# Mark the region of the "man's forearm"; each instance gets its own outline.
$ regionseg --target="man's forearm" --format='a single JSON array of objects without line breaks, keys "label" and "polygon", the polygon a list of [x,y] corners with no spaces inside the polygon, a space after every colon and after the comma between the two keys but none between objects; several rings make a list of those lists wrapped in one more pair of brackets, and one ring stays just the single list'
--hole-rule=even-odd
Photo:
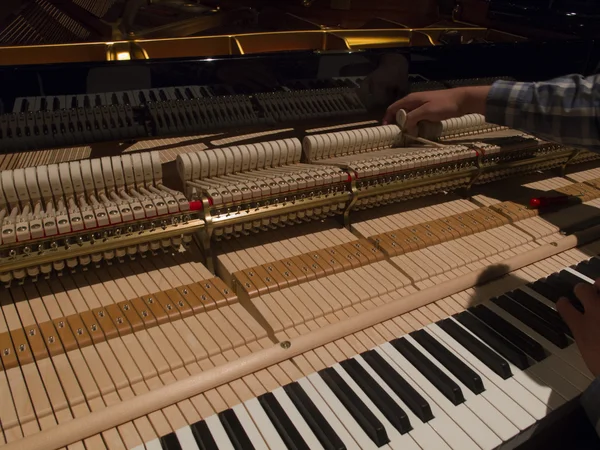
[{"label": "man's forearm", "polygon": [[524,131],[547,140],[600,152],[600,75],[584,78],[577,74],[540,83],[520,83],[500,81],[493,84],[487,96],[485,115],[488,122]]}]

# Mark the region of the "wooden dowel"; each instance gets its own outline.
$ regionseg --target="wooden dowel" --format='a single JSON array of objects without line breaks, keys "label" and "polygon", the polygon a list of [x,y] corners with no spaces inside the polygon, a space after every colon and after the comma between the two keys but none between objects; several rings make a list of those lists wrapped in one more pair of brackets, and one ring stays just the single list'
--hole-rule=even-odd
[{"label": "wooden dowel", "polygon": [[46,430],[4,446],[2,450],[52,450],[63,447],[128,422],[237,379],[367,328],[383,322],[438,300],[492,280],[570,249],[600,239],[600,225],[598,225],[508,259],[503,264],[478,270],[378,307],[338,323],[329,325],[288,342],[282,343],[241,358],[147,393]]}]

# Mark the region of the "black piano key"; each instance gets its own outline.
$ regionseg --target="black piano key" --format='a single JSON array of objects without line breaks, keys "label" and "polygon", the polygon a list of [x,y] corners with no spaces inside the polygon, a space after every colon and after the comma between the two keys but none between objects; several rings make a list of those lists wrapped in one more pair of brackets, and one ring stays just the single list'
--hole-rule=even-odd
[{"label": "black piano key", "polygon": [[409,419],[405,412],[369,374],[356,359],[350,359],[340,363],[340,364],[393,426],[402,434],[406,433],[412,429]]},{"label": "black piano key", "polygon": [[443,395],[455,405],[461,404],[465,401],[464,396],[460,387],[407,340],[403,337],[390,342],[410,363],[418,369],[420,373],[426,377]]},{"label": "black piano key", "polygon": [[491,370],[503,379],[507,379],[513,376],[508,362],[477,339],[450,319],[443,319],[436,324],[476,357]]},{"label": "black piano key", "polygon": [[306,393],[298,383],[292,383],[283,387],[288,396],[300,413],[323,447],[327,450],[346,450],[346,446],[317,408]]},{"label": "black piano key", "polygon": [[258,400],[280,436],[289,450],[300,450],[304,449],[309,450],[308,446],[285,412],[272,393],[267,393],[258,397]]},{"label": "black piano key", "polygon": [[560,294],[555,291],[548,285],[541,282],[541,280],[537,281],[526,286],[554,303],[556,303],[560,297]]},{"label": "black piano key", "polygon": [[218,416],[233,446],[237,450],[254,450],[254,447],[233,409],[229,409],[218,414]]},{"label": "black piano key", "polygon": [[557,275],[566,283],[567,283],[574,288],[577,284],[589,284],[589,282],[585,280],[584,280],[571,272],[567,270],[561,270]]},{"label": "black piano key", "polygon": [[561,331],[571,337],[572,337],[572,333],[557,311],[550,308],[540,301],[518,288],[517,290],[504,294],[513,299],[516,303],[520,304],[535,314],[549,324],[554,329]]},{"label": "black piano key", "polygon": [[374,415],[334,369],[327,368],[319,371],[319,375],[352,416],[370,439],[378,446],[380,447],[390,442],[383,424]]},{"label": "black piano key", "polygon": [[159,441],[163,450],[182,450],[182,448],[177,437],[175,433],[172,432],[164,436],[160,437]]},{"label": "black piano key", "polygon": [[192,431],[193,435],[200,450],[218,450],[218,447],[205,421],[202,420],[191,425],[190,427]]},{"label": "black piano key", "polygon": [[560,277],[557,272],[547,276],[545,281],[562,292],[568,293],[572,291],[574,286],[570,283]]},{"label": "black piano key", "polygon": [[542,336],[555,345],[560,348],[566,348],[569,344],[567,337],[561,332],[554,329],[537,316],[507,296],[501,296],[496,299],[492,299],[493,302]]},{"label": "black piano key", "polygon": [[[527,335],[510,323],[483,305],[478,305],[475,307],[469,308],[469,312],[476,316],[480,320],[495,331],[538,362],[544,360],[547,355],[542,346],[536,341]],[[491,299],[494,304],[496,299]]]},{"label": "black piano key", "polygon": [[392,390],[411,410],[422,422],[427,422],[434,418],[431,408],[427,401],[380,355],[374,349],[360,354],[369,365],[385,382]]},{"label": "black piano key", "polygon": [[[594,257],[588,261],[589,266],[596,272],[594,273],[600,274],[600,260],[598,257]],[[598,275],[594,277],[594,279],[599,277]]]},{"label": "black piano key", "polygon": [[466,328],[499,353],[513,364],[522,370],[526,369],[531,365],[525,353],[520,350],[508,341],[467,312],[462,312],[453,317]]},{"label": "black piano key", "polygon": [[449,371],[455,376],[468,388],[475,394],[479,394],[485,390],[481,377],[454,354],[441,344],[425,330],[418,330],[409,334],[434,357],[438,361]]},{"label": "black piano key", "polygon": [[575,266],[575,270],[590,278],[595,279],[600,277],[600,271],[594,268],[586,261],[583,262]]},{"label": "black piano key", "polygon": [[570,300],[573,305],[577,307],[577,309],[583,310],[581,305],[579,301],[574,292],[574,287],[569,284],[565,282],[556,274],[552,274],[545,279],[540,281],[547,284],[554,290],[556,298],[565,297]]}]

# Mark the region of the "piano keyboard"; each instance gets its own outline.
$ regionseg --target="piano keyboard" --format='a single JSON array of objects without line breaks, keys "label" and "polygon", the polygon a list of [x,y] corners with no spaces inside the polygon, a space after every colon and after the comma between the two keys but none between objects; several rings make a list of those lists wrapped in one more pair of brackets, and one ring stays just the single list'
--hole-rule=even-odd
[{"label": "piano keyboard", "polygon": [[[528,283],[503,293],[501,281],[494,283],[495,297],[471,307],[470,292],[462,292],[387,322],[376,328],[318,349],[295,362],[297,367],[289,369],[283,385],[145,443],[134,449],[203,449],[334,448],[493,449],[512,438],[581,393],[593,379],[554,306],[559,295],[569,295],[576,283],[590,282],[600,275],[600,258],[593,258],[568,267],[560,268],[564,261],[578,260],[579,251],[570,251],[523,269],[516,274]],[[582,250],[589,254],[600,250],[597,242]],[[558,272],[546,276],[551,269]]]}]

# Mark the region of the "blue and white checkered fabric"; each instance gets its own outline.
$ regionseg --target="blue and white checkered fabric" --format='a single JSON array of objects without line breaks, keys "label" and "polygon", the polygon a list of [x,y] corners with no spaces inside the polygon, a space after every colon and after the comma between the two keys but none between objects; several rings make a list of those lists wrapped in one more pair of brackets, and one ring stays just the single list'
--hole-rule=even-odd
[{"label": "blue and white checkered fabric", "polygon": [[486,121],[526,132],[544,140],[600,152],[600,74],[585,78],[580,75],[570,75],[544,82],[531,83],[498,81],[493,84],[487,99],[486,114]]}]

